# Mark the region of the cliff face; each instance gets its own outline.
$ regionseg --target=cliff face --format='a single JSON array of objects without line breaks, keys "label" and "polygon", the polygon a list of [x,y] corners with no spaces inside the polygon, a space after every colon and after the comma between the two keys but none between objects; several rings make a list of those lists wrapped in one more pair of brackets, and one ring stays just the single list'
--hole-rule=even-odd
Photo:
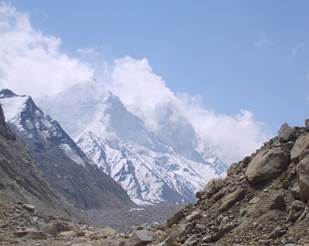
[{"label": "cliff face", "polygon": [[291,128],[285,123],[279,131],[278,136],[265,143],[263,147],[250,156],[241,161],[230,166],[226,178],[213,180],[208,183],[205,189],[197,194],[198,202],[185,208],[169,220],[160,240],[165,245],[303,245],[302,243],[309,242],[309,236],[308,232],[309,226],[308,202],[309,196],[309,130],[305,128]]}]

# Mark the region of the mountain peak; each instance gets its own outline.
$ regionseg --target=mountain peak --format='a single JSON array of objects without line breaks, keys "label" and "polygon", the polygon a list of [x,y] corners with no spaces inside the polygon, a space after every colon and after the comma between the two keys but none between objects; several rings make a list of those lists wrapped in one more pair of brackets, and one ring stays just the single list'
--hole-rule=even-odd
[{"label": "mountain peak", "polygon": [[17,94],[15,94],[12,90],[8,89],[2,89],[0,92],[0,98],[8,98],[17,96]]}]

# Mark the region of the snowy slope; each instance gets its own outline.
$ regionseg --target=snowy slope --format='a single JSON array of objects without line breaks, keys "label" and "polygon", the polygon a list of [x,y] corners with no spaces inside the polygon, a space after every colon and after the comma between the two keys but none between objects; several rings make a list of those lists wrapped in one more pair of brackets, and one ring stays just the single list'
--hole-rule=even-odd
[{"label": "snowy slope", "polygon": [[102,85],[95,82],[89,82],[77,85],[53,97],[41,100],[40,105],[50,114],[61,123],[76,141],[86,155],[101,169],[119,183],[126,190],[133,201],[140,204],[150,204],[166,202],[177,203],[193,201],[196,193],[210,179],[225,172],[225,166],[208,148],[201,144],[192,127],[171,105],[162,112],[164,119],[156,131],[147,128],[142,120],[128,110],[118,97],[105,89]]},{"label": "snowy slope", "polygon": [[76,144],[62,128],[59,123],[47,115],[39,108],[36,105],[30,96],[19,96],[8,90],[2,90],[0,93],[0,99],[7,122],[15,132],[27,145],[40,170],[52,186],[70,202],[76,206],[85,209],[110,208],[132,206],[133,204],[126,193],[121,186],[97,167],[81,150]]},{"label": "snowy slope", "polygon": [[2,90],[0,93],[0,102],[2,105],[7,122],[15,127],[19,132],[22,135],[29,138],[38,138],[42,141],[46,143],[50,141],[56,142],[57,140],[59,148],[63,150],[66,155],[76,163],[80,165],[85,166],[89,161],[85,155],[79,150],[75,144],[64,132],[56,121],[52,120],[49,116],[44,114],[38,107],[36,107],[31,97],[26,95],[20,96],[15,94],[7,90]]}]

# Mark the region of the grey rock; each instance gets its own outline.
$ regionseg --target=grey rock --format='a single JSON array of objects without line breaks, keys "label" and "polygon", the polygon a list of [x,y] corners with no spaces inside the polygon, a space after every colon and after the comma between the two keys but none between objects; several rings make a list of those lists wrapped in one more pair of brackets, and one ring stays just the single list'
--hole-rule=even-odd
[{"label": "grey rock", "polygon": [[276,148],[264,150],[258,153],[252,160],[249,164],[246,170],[245,174],[247,178],[251,183],[255,184],[269,180],[274,178],[280,175],[287,167],[289,163],[289,152],[285,149],[280,147],[276,147]]},{"label": "grey rock", "polygon": [[297,165],[296,172],[297,170],[298,183],[300,191],[300,196],[303,201],[308,201],[309,199],[309,155],[308,155]]},{"label": "grey rock", "polygon": [[297,163],[297,162],[301,161],[301,157],[302,153],[309,149],[309,133],[305,133],[307,134],[302,134],[302,135],[298,137],[291,151],[291,160]]},{"label": "grey rock", "polygon": [[23,237],[29,234],[27,233],[29,232],[22,230],[16,230],[18,231],[14,231],[13,234],[14,237],[19,238]]},{"label": "grey rock", "polygon": [[276,239],[284,235],[285,233],[286,235],[287,230],[279,226],[275,228],[270,235],[269,238],[274,239]]},{"label": "grey rock", "polygon": [[284,198],[284,192],[279,192],[279,193],[274,195],[271,199],[272,199],[271,201],[270,208],[268,209],[273,210],[277,209],[279,210],[283,210],[283,212],[286,208],[286,204]]},{"label": "grey rock", "polygon": [[131,245],[134,246],[144,246],[152,242],[153,240],[153,233],[147,230],[138,230],[134,231],[130,239]]},{"label": "grey rock", "polygon": [[281,127],[279,131],[278,132],[278,137],[280,142],[287,142],[295,139],[295,137],[296,129],[294,127],[290,127],[287,123],[284,123]]},{"label": "grey rock", "polygon": [[202,212],[201,210],[197,210],[195,211],[194,211],[189,215],[186,217],[187,222],[188,221],[192,221],[198,219],[202,217]]},{"label": "grey rock", "polygon": [[243,199],[246,194],[246,190],[241,188],[239,188],[233,192],[226,195],[222,198],[221,204],[219,208],[219,209],[221,212],[225,211],[229,209],[237,202]]},{"label": "grey rock", "polygon": [[289,222],[293,222],[297,221],[297,220],[302,214],[305,208],[305,204],[303,202],[295,200],[290,206],[288,210],[288,215],[286,221]]},{"label": "grey rock", "polygon": [[211,197],[212,195],[216,193],[223,187],[224,183],[222,179],[220,178],[216,178],[211,180],[207,183],[205,190],[205,191],[207,195],[207,197]]},{"label": "grey rock", "polygon": [[197,245],[198,241],[197,236],[195,235],[190,236],[187,240],[186,240],[184,244],[188,246],[193,246]]},{"label": "grey rock", "polygon": [[33,205],[29,204],[23,204],[23,208],[27,210],[32,213],[35,211],[35,207]]},{"label": "grey rock", "polygon": [[300,200],[301,198],[300,193],[300,189],[298,183],[296,183],[291,189],[291,193],[293,196],[295,200]]},{"label": "grey rock", "polygon": [[32,230],[28,231],[28,237],[29,239],[38,240],[43,240],[47,239],[47,235],[44,232],[40,231],[39,231]]}]

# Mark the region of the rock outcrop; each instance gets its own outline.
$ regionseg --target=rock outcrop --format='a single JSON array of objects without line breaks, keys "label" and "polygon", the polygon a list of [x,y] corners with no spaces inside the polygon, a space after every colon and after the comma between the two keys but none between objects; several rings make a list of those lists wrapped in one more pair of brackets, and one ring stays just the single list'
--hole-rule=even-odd
[{"label": "rock outcrop", "polygon": [[294,246],[308,245],[309,241],[309,208],[307,203],[309,199],[309,128],[293,128],[284,123],[279,132],[279,136],[272,139],[250,156],[239,162],[231,165],[227,173],[227,178],[211,180],[203,191],[197,193],[198,203],[189,206],[177,213],[176,219],[172,220],[165,226],[158,228],[160,237],[154,240],[153,245],[190,245],[194,246],[205,245],[276,245]]}]

